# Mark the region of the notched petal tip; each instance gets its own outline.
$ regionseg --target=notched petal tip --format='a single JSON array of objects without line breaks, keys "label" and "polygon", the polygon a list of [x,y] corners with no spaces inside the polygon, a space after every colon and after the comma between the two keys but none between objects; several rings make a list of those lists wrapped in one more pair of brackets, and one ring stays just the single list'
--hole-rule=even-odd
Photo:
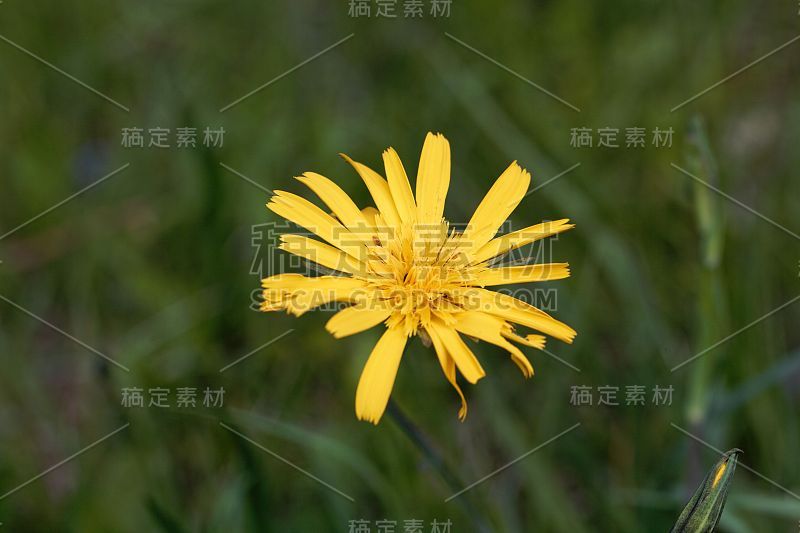
[{"label": "notched petal tip", "polygon": [[530,347],[536,348],[541,350],[545,348],[546,342],[547,340],[545,336],[536,334],[530,334],[525,337],[525,340]]},{"label": "notched petal tip", "polygon": [[362,421],[367,422],[376,426],[377,426],[380,420],[380,417],[376,417],[356,412],[356,416],[358,420]]},{"label": "notched petal tip", "polygon": [[277,213],[276,208],[279,208],[279,204],[285,199],[285,195],[290,194],[285,191],[279,190],[274,190],[272,195],[267,202],[266,207],[270,210]]},{"label": "notched petal tip", "polygon": [[509,165],[508,169],[514,169],[523,175],[527,175],[527,178],[530,178],[530,172],[517,161],[519,160],[513,160]]}]

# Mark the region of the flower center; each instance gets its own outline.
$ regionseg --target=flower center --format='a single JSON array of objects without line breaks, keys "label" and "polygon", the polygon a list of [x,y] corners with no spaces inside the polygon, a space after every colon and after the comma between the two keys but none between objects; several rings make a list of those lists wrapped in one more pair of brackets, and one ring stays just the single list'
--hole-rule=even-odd
[{"label": "flower center", "polygon": [[418,333],[420,326],[426,327],[434,315],[444,318],[450,313],[459,309],[452,297],[452,290],[465,285],[468,269],[458,259],[457,251],[458,235],[454,233],[447,234],[447,225],[443,224],[435,234],[424,235],[416,228],[392,239],[374,239],[376,247],[370,247],[371,259],[369,263],[374,275],[369,280],[380,293],[379,300],[389,305],[393,312],[390,320],[395,323],[402,324],[409,334]]}]

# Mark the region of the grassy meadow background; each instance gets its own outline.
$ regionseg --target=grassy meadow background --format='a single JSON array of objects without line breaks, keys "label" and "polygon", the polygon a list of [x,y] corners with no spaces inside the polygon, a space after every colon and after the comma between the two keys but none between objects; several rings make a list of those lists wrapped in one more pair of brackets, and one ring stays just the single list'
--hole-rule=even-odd
[{"label": "grassy meadow background", "polygon": [[[514,1],[499,3],[453,0],[450,17],[421,19],[349,18],[347,2],[282,1],[70,2],[5,0],[0,6],[0,232],[5,234],[124,164],[130,167],[0,240],[0,494],[4,494],[128,422],[128,428],[0,501],[0,531],[134,532],[347,531],[350,520],[405,520],[452,521],[452,531],[666,532],[718,454],[674,428],[674,424],[720,449],[743,448],[742,463],[795,493],[799,492],[800,304],[789,305],[673,373],[669,369],[799,296],[800,154],[800,42],[791,45],[674,112],[670,109],[800,34],[799,6],[792,2]],[[476,386],[465,386],[470,416],[457,421],[458,397],[443,377],[433,352],[415,339],[407,348],[393,395],[401,415],[386,415],[377,427],[356,420],[353,407],[356,382],[379,330],[336,341],[324,330],[327,313],[261,315],[250,309],[254,289],[252,226],[278,220],[264,208],[269,194],[220,165],[226,165],[264,187],[303,192],[293,176],[309,169],[330,176],[365,206],[369,194],[339,152],[380,169],[380,152],[394,145],[413,176],[425,132],[442,131],[452,143],[453,175],[445,216],[464,222],[497,176],[514,159],[532,172],[534,187],[577,165],[524,200],[511,219],[515,229],[547,219],[571,218],[578,226],[554,242],[554,261],[570,261],[573,277],[547,286],[557,289],[557,316],[580,332],[572,347],[551,339],[548,349],[581,372],[529,348],[536,375],[527,381],[500,350],[482,343],[475,348],[489,375]],[[728,532],[798,531],[800,500],[740,467],[719,529]],[[123,387],[172,388],[172,408],[125,408],[120,402]],[[573,406],[569,394],[573,385],[620,386],[620,406]],[[170,127],[172,149],[121,147],[121,129]],[[225,388],[224,407],[176,408],[173,392],[179,387]],[[224,147],[176,148],[174,136],[177,127],[225,128]],[[579,127],[620,129],[618,147],[574,148],[569,133]],[[447,497],[579,422],[579,427],[448,503]],[[220,421],[353,497],[347,500],[219,425]],[[222,113],[221,108],[352,33],[346,42]],[[446,36],[447,32],[579,108],[576,112]],[[129,108],[128,113],[12,46],[10,40]],[[130,369],[127,373],[8,303],[20,306]],[[672,167],[675,163],[789,230],[775,226]],[[624,387],[646,386],[646,406],[624,406]],[[647,147],[625,148],[624,129],[647,128]],[[674,386],[672,406],[652,406],[650,389]],[[653,147],[650,131],[674,128],[672,147]],[[291,328],[295,331],[225,371],[219,370]]]}]

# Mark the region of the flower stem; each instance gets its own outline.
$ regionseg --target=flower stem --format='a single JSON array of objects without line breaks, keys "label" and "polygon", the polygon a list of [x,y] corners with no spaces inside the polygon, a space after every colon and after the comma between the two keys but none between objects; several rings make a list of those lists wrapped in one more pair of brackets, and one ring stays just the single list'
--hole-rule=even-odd
[{"label": "flower stem", "polygon": [[[406,436],[415,445],[432,468],[437,471],[449,489],[455,493],[461,491],[466,485],[446,462],[430,440],[402,409],[397,403],[390,399],[387,408],[387,412]],[[491,531],[484,519],[475,512],[476,506],[470,505],[469,498],[465,495],[456,499],[470,519],[477,531],[486,532]]]}]

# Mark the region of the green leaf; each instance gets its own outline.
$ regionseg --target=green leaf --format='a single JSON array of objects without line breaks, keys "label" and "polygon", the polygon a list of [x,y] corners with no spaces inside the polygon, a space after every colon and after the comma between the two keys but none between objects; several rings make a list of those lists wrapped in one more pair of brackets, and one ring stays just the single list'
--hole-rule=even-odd
[{"label": "green leaf", "polygon": [[728,495],[728,489],[733,477],[738,457],[742,452],[738,449],[734,449],[725,453],[721,459],[715,464],[683,510],[671,532],[672,533],[711,533],[718,523]]}]

